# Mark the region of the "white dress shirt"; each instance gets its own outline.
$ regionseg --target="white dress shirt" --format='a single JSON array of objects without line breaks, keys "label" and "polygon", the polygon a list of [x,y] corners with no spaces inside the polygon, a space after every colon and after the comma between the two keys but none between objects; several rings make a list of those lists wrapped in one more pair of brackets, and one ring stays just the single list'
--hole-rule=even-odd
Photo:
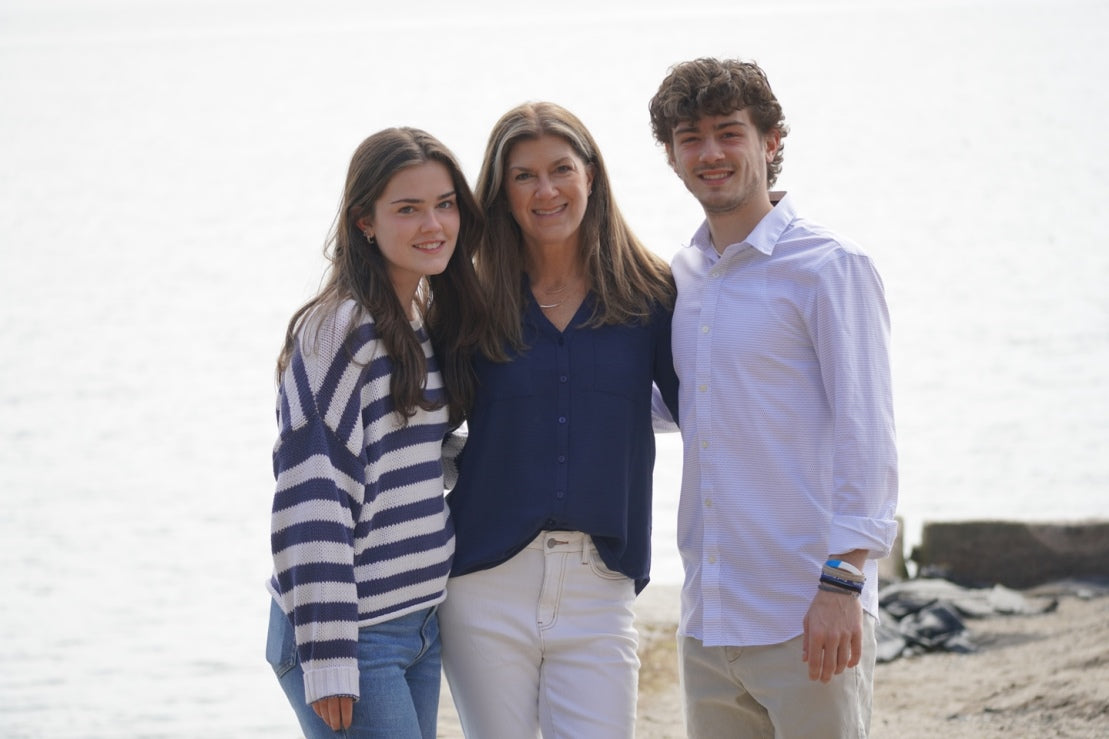
[{"label": "white dress shirt", "polygon": [[889,322],[882,283],[870,259],[852,243],[798,216],[786,195],[746,238],[716,253],[706,222],[672,261],[678,295],[673,321],[673,356],[680,383],[679,415],[685,453],[677,538],[685,570],[679,633],[701,639],[706,646],[778,644],[803,633],[802,620],[816,592],[822,565],[830,554],[869,549],[862,607],[877,614],[876,559],[889,555],[896,533],[897,468],[888,352]]}]

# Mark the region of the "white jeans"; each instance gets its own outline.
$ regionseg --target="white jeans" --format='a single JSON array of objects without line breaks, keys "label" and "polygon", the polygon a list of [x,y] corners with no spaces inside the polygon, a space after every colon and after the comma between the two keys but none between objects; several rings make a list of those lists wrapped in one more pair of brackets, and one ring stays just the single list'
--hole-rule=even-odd
[{"label": "white jeans", "polygon": [[529,739],[540,735],[546,739],[621,739],[634,736],[639,660],[632,608],[635,595],[633,580],[606,568],[589,536],[578,532],[545,531],[512,559],[494,568],[449,579],[447,598],[439,610],[445,671],[465,735],[470,739]]}]

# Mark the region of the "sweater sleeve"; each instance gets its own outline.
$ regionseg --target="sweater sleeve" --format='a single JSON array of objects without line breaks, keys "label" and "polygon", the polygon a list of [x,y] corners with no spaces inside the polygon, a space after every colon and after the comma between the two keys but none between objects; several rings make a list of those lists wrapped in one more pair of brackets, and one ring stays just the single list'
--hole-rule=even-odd
[{"label": "sweater sleeve", "polygon": [[276,585],[285,610],[293,622],[298,653],[303,670],[307,704],[329,696],[360,697],[357,655],[359,604],[354,568],[355,523],[364,498],[366,457],[361,411],[367,386],[364,369],[375,348],[371,323],[361,326],[349,353],[343,344],[350,315],[341,313],[321,321],[316,332],[303,332],[281,383],[279,394],[279,438],[272,455],[276,482],[271,524],[271,539]]}]

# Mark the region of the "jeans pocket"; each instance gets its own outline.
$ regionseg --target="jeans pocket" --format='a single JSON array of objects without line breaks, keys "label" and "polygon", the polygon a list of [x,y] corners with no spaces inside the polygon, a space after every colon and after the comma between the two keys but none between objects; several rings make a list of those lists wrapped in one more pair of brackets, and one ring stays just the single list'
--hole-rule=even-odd
[{"label": "jeans pocket", "polygon": [[277,604],[273,602],[271,608],[266,646],[266,659],[279,679],[296,665],[297,660],[296,647],[293,626],[289,619]]},{"label": "jeans pocket", "polygon": [[620,572],[610,569],[604,561],[595,545],[591,542],[587,544],[588,550],[588,558],[590,567],[594,574],[603,579],[616,581],[623,580],[628,580],[627,576]]}]

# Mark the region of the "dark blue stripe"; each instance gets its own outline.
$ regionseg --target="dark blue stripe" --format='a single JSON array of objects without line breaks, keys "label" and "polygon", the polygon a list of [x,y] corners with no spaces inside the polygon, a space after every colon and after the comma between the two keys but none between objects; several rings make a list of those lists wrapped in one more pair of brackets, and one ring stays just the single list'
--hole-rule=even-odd
[{"label": "dark blue stripe", "polygon": [[367,320],[360,324],[352,333],[349,339],[350,355],[356,355],[368,344],[376,340],[376,327],[373,322]]},{"label": "dark blue stripe", "polygon": [[300,605],[294,609],[294,623],[304,625],[309,623],[348,622],[356,622],[359,617],[357,604],[353,602],[315,602]]},{"label": "dark blue stripe", "polygon": [[399,506],[378,511],[370,521],[360,521],[356,524],[355,535],[356,539],[366,538],[371,530],[400,524],[441,513],[445,507],[445,500],[441,497],[434,497]]},{"label": "dark blue stripe", "polygon": [[385,490],[389,490],[416,483],[435,479],[442,474],[442,466],[441,459],[437,459],[393,470],[382,474],[378,481],[378,487]]},{"label": "dark blue stripe", "polygon": [[282,469],[290,469],[319,454],[327,455],[331,451],[328,438],[323,432],[321,427],[322,423],[319,418],[313,418],[305,425],[289,433],[283,437],[277,450],[278,457],[283,463]]},{"label": "dark blue stripe", "polygon": [[308,642],[299,646],[298,651],[302,661],[322,660],[344,658],[357,658],[357,640],[352,641],[346,640],[331,640],[323,641]]},{"label": "dark blue stripe", "polygon": [[450,570],[450,562],[441,562],[427,567],[403,572],[389,577],[357,583],[359,598],[374,597],[407,587],[422,583],[432,582],[442,577],[446,577]]},{"label": "dark blue stripe", "polygon": [[432,442],[441,444],[447,430],[447,423],[414,424],[410,423],[404,427],[398,428],[383,435],[377,440],[367,446],[367,459],[373,462],[380,460],[387,453],[413,445]]},{"label": "dark blue stripe", "polygon": [[354,520],[354,502],[345,492],[338,489],[331,481],[324,479],[312,479],[277,492],[274,494],[273,512],[277,513],[304,502],[319,501],[337,502],[351,514],[350,519]]},{"label": "dark blue stripe", "polygon": [[350,544],[352,540],[350,527],[330,521],[311,520],[297,523],[279,532],[271,534],[271,551],[277,553],[295,545],[307,543],[322,542],[345,544]]},{"label": "dark blue stripe", "polygon": [[[349,438],[355,430],[355,425],[361,419],[363,429],[367,427],[366,416],[366,409],[360,406],[362,399],[361,390],[371,383],[388,375],[392,370],[392,360],[387,356],[380,356],[372,360],[369,365],[361,369],[355,392],[347,401],[340,418],[338,425],[339,434],[344,438]],[[388,413],[392,411],[392,398],[387,388],[385,399]]]},{"label": "dark blue stripe", "polygon": [[361,414],[363,428],[367,428],[373,423],[388,415],[393,413],[395,409],[395,404],[391,394],[374,400],[369,403],[362,409]]},{"label": "dark blue stripe", "polygon": [[[345,398],[337,398],[338,388],[344,374],[352,366],[352,358],[376,337],[374,326],[367,323],[359,326],[332,360],[318,394],[320,408],[330,409],[335,402],[343,403],[337,428],[339,435],[344,438],[350,438],[359,414],[360,394],[356,392]],[[354,384],[356,389],[361,388],[372,378],[387,374],[391,367],[391,363],[386,355],[372,359],[368,366],[361,368],[359,380]]]},{"label": "dark blue stripe", "polygon": [[[284,437],[276,451],[275,469],[278,473],[296,466],[317,455],[322,455],[330,461],[330,466],[356,481],[365,484],[365,460],[351,453],[331,429],[325,426],[320,418],[314,418],[306,425]],[[333,481],[330,475],[326,477],[314,478],[333,486]]]},{"label": "dark blue stripe", "polygon": [[387,561],[410,555],[431,551],[444,546],[450,539],[452,533],[448,530],[439,530],[429,533],[379,545],[365,550],[358,558],[356,565]]},{"label": "dark blue stripe", "polygon": [[348,563],[343,564],[331,563],[310,563],[295,566],[283,572],[277,574],[280,593],[290,592],[295,586],[300,585],[330,582],[335,583],[353,583],[353,567]]},{"label": "dark blue stripe", "polygon": [[375,333],[373,323],[363,323],[348,336],[331,360],[331,364],[328,368],[318,393],[321,403],[321,407],[329,407],[332,402],[340,380],[342,376],[351,363],[352,357],[368,343],[374,339]]},{"label": "dark blue stripe", "polygon": [[387,377],[392,373],[393,365],[391,358],[386,354],[380,354],[373,359],[367,367],[368,370],[367,379],[374,381]]}]

